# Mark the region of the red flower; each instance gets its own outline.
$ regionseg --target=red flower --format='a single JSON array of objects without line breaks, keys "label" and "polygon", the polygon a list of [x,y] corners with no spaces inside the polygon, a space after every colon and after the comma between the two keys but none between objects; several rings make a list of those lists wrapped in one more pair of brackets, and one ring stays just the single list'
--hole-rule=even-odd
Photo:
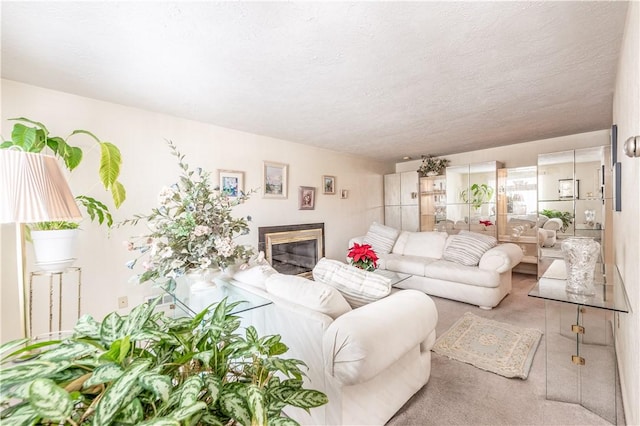
[{"label": "red flower", "polygon": [[362,269],[370,271],[374,270],[377,266],[378,256],[369,244],[362,244],[354,243],[353,247],[349,249],[347,257],[351,259],[351,264]]}]

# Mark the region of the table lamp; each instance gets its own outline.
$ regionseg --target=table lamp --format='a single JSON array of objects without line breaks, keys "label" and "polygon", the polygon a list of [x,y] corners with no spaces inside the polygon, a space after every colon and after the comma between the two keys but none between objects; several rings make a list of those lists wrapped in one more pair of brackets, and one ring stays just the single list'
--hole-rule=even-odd
[{"label": "table lamp", "polygon": [[82,216],[56,159],[52,156],[9,149],[0,149],[0,223],[16,223],[16,242],[18,275],[17,282],[22,336],[29,338],[29,317],[27,312],[29,301],[29,293],[26,287],[25,228],[25,223],[30,223],[50,221],[65,221],[80,220]]}]

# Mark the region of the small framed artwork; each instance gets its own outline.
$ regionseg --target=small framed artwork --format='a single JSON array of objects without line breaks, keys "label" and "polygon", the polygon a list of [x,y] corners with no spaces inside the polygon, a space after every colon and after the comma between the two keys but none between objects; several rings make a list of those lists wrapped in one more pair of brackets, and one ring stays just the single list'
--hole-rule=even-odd
[{"label": "small framed artwork", "polygon": [[315,195],[316,187],[300,186],[299,189],[299,210],[313,210],[315,207]]},{"label": "small framed artwork", "polygon": [[287,198],[287,183],[288,165],[281,163],[279,163],[264,161],[263,170],[263,198]]},{"label": "small framed artwork", "polygon": [[223,170],[219,170],[219,182],[220,192],[227,194],[231,198],[236,198],[244,192],[244,172],[240,171]]},{"label": "small framed artwork", "polygon": [[342,189],[341,192],[341,199],[347,199],[348,197],[348,192],[350,192],[346,189]]},{"label": "small framed artwork", "polygon": [[579,190],[579,180],[567,179],[560,179],[559,182],[558,192],[560,201],[561,200],[578,198]]},{"label": "small framed artwork", "polygon": [[323,177],[323,194],[335,194],[335,186],[336,180],[335,176],[331,176],[325,175]]}]

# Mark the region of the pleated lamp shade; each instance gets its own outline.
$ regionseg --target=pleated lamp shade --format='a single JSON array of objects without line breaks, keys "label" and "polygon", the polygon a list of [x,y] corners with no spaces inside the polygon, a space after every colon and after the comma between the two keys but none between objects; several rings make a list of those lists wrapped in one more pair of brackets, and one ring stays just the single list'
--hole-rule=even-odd
[{"label": "pleated lamp shade", "polygon": [[9,149],[0,149],[0,223],[31,223],[49,221],[66,221],[81,220],[82,216],[56,159],[52,156]]}]

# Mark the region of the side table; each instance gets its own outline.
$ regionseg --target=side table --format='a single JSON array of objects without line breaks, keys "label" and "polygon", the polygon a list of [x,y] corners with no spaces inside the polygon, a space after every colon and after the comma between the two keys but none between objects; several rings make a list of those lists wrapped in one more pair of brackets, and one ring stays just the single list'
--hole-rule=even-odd
[{"label": "side table", "polygon": [[629,313],[629,306],[623,282],[616,265],[597,263],[595,274],[596,292],[594,296],[575,295],[565,291],[566,272],[564,261],[556,258],[528,295],[532,297],[545,299],[546,390],[547,399],[579,404],[613,424],[618,424],[621,410],[615,343],[615,334],[619,313]]},{"label": "side table", "polygon": [[62,331],[62,325],[63,299],[62,287],[63,277],[68,275],[76,278],[77,294],[77,319],[80,319],[81,307],[81,268],[77,267],[70,267],[62,271],[58,272],[36,271],[30,273],[29,284],[29,336],[33,336],[33,296],[34,280],[43,277],[48,278],[49,288],[49,312],[48,329],[49,333],[53,333],[54,287],[54,280],[57,279],[58,289],[58,329],[55,331]]}]

